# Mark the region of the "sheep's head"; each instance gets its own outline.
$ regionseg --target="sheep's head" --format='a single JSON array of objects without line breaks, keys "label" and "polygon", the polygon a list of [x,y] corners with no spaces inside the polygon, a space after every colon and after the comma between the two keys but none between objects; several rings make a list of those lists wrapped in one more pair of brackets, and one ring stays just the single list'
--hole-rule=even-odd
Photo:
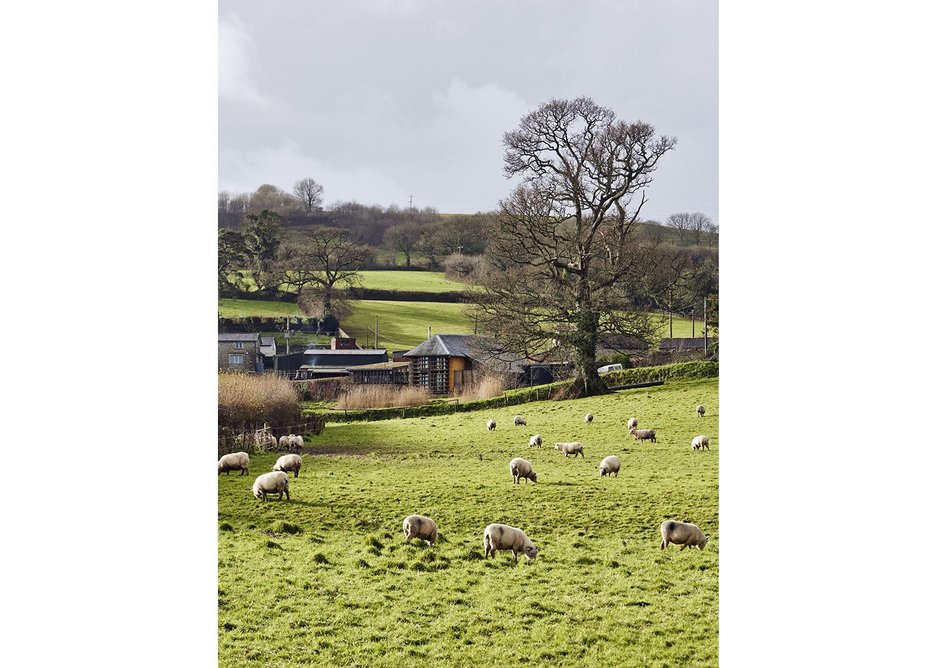
[{"label": "sheep's head", "polygon": [[283,470],[282,466],[278,464],[276,464],[272,467],[272,471],[279,471]]},{"label": "sheep's head", "polygon": [[537,481],[537,474],[532,470],[529,477],[532,482],[536,483]]},{"label": "sheep's head", "polygon": [[531,561],[535,560],[537,555],[538,549],[534,544],[529,542],[524,549],[524,553],[528,560]]},{"label": "sheep's head", "polygon": [[255,486],[252,491],[255,498],[259,499],[262,498],[262,494],[261,490],[259,486]]},{"label": "sheep's head", "polygon": [[608,468],[605,466],[601,466],[599,470],[600,474],[600,478],[608,474],[609,472]]},{"label": "sheep's head", "polygon": [[703,550],[709,540],[708,537],[704,536],[703,541],[698,545],[698,549]]}]

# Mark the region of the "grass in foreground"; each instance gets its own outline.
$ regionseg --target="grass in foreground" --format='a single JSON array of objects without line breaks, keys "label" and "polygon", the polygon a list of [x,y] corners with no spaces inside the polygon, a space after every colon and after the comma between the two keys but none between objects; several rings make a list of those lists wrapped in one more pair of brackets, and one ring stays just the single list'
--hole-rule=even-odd
[{"label": "grass in foreground", "polygon": [[[277,454],[252,455],[251,475],[219,477],[219,664],[227,666],[308,665],[545,665],[612,666],[717,665],[718,644],[718,411],[716,378],[566,402],[539,402],[511,408],[442,417],[333,425],[308,441],[320,454],[305,457],[300,478],[290,478],[292,502],[257,502],[249,492],[255,475],[270,469]],[[505,552],[493,561],[482,560],[482,529],[492,521],[522,527],[541,550],[536,562],[514,564]],[[711,539],[705,551],[660,551],[658,525],[668,517],[696,522]],[[404,541],[400,522],[414,511],[436,519],[441,537],[434,547]],[[506,464],[518,455],[529,458],[538,474],[538,485],[512,485]],[[660,442],[640,444],[626,436],[624,421],[635,414],[643,427],[657,428]],[[624,465],[619,477],[599,479],[596,466],[607,454],[618,454]],[[551,444],[576,439],[584,444],[586,459],[565,459]],[[688,443],[698,432],[710,435],[712,452],[693,452]],[[526,446],[530,434],[542,433],[546,445],[539,449]],[[529,427],[511,427],[514,412],[525,414]],[[698,419],[693,411],[698,402],[707,405],[707,417]],[[489,417],[499,422],[495,433],[484,430]],[[596,414],[592,425],[581,421],[587,410]]]}]

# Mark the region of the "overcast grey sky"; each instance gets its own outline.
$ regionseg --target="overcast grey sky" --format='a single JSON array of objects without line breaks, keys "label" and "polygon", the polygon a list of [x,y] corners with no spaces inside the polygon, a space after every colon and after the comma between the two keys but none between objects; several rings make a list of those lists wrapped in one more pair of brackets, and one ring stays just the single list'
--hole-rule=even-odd
[{"label": "overcast grey sky", "polygon": [[516,127],[522,115],[546,100],[586,95],[627,121],[641,120],[678,139],[677,148],[662,159],[642,214],[645,219],[664,220],[671,212],[702,211],[718,223],[718,83],[717,2],[708,0],[513,0],[346,0],[342,2],[310,0],[219,0],[219,190],[252,191],[265,182],[290,190],[297,179],[311,176],[324,186],[326,203],[343,200],[406,206],[412,194],[417,207],[433,206],[446,213],[492,210],[513,186],[503,175],[502,133]]}]

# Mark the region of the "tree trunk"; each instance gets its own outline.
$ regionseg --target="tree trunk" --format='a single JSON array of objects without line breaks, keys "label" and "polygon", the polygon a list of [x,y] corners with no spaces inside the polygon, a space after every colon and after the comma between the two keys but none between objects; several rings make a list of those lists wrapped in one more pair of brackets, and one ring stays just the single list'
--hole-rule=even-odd
[{"label": "tree trunk", "polygon": [[568,394],[571,398],[605,394],[609,392],[608,388],[598,374],[596,364],[596,352],[599,324],[599,314],[594,311],[590,304],[588,284],[585,279],[581,279],[579,288],[578,305],[579,316],[576,320],[576,337],[573,343],[576,374]]},{"label": "tree trunk", "polygon": [[410,268],[411,264],[411,260],[410,253],[407,251],[403,251],[405,252],[405,255],[406,267]]},{"label": "tree trunk", "polygon": [[329,285],[324,286],[323,303],[323,320],[331,316],[333,311],[332,302],[332,294],[333,286]]}]

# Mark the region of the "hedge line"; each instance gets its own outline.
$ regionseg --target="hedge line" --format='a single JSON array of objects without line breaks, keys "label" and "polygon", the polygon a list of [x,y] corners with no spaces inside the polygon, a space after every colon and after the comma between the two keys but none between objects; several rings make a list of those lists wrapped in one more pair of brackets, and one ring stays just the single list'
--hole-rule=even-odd
[{"label": "hedge line", "polygon": [[[569,385],[572,381],[559,381],[551,384],[506,391],[503,395],[490,399],[465,402],[455,402],[435,401],[427,405],[398,408],[386,408],[346,411],[342,412],[306,410],[303,415],[322,415],[326,422],[340,423],[360,421],[372,421],[410,417],[427,417],[517,405],[535,401],[550,399]],[[718,377],[718,363],[695,361],[652,367],[629,369],[604,375],[607,385],[614,386],[659,380],[688,380]]]}]

